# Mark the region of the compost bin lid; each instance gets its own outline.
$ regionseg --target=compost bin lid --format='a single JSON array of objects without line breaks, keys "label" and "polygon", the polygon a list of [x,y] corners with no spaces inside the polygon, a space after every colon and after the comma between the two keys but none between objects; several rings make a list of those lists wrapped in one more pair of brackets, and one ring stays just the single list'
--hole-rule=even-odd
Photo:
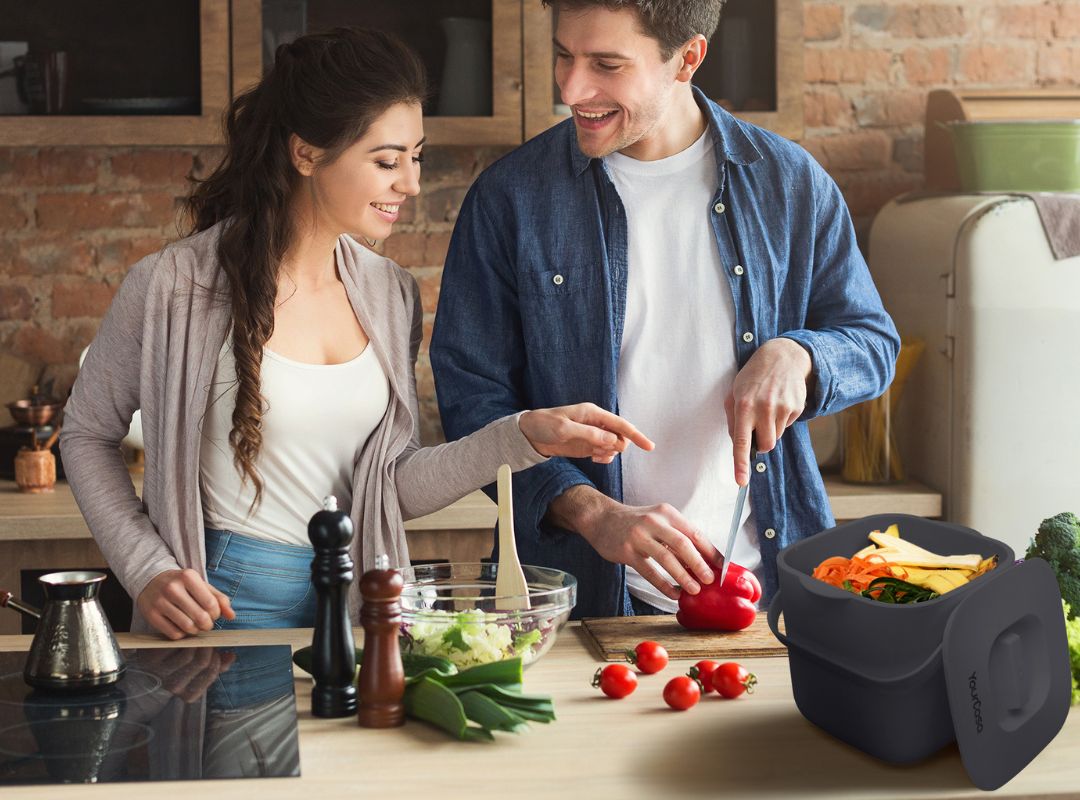
[{"label": "compost bin lid", "polygon": [[1058,734],[1068,714],[1071,698],[1071,673],[1061,596],[1054,572],[1043,559],[1030,559],[996,575],[992,572],[973,582],[967,596],[954,611],[944,631],[943,656],[946,685],[954,728],[963,763],[974,784],[985,791],[999,788],[1017,774]]}]

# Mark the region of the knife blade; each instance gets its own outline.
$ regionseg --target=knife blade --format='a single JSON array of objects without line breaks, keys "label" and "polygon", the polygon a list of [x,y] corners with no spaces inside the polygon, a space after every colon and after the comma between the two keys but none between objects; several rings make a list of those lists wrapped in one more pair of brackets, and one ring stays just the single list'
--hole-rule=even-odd
[{"label": "knife blade", "polygon": [[[740,487],[737,495],[734,512],[724,552],[719,587],[723,587],[733,551],[735,541],[741,522],[741,518],[749,485],[749,478],[747,484]],[[757,455],[756,448],[751,444],[749,459],[751,467]]]}]

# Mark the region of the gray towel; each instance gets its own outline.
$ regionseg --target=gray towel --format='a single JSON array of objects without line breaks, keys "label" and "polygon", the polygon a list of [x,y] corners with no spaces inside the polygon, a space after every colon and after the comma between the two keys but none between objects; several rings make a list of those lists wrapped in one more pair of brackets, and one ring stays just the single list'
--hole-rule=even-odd
[{"label": "gray towel", "polygon": [[929,198],[960,194],[983,195],[1002,195],[1022,197],[1032,200],[1036,206],[1047,239],[1055,260],[1062,260],[1080,256],[1080,193],[1051,192],[966,192],[927,190],[916,190],[896,198],[896,202],[905,203]]},{"label": "gray towel", "polygon": [[1080,193],[1028,193],[1024,195],[1032,199],[1036,206],[1051,249],[1056,260],[1062,260],[1080,255]]}]

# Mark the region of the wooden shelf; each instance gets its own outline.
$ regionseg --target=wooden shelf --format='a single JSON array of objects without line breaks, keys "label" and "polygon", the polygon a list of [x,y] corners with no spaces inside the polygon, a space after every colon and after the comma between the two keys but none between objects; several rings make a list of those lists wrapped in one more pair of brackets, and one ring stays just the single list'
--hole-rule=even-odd
[{"label": "wooden shelf", "polygon": [[[35,495],[19,493],[13,481],[0,481],[0,541],[26,541],[84,539],[90,538],[90,534],[66,482],[58,482],[54,493]],[[836,519],[852,519],[879,513],[906,513],[935,518],[941,515],[942,503],[941,494],[914,481],[884,486],[848,484],[828,475],[824,481]],[[406,532],[491,531],[497,518],[496,506],[485,494],[477,491],[435,513],[406,522]],[[136,488],[141,488],[141,479],[137,479]]]},{"label": "wooden shelf", "polygon": [[[17,587],[22,569],[71,569],[104,567],[105,561],[91,536],[67,483],[60,482],[53,493],[35,495],[18,493],[14,481],[0,481],[0,587]],[[415,561],[477,561],[491,555],[492,531],[497,517],[496,506],[481,492],[477,491],[433,514],[405,523],[410,556]],[[883,512],[897,512],[928,516],[941,516],[941,495],[920,484],[912,482],[890,486],[857,486],[846,484],[834,478],[825,478],[835,516],[839,519],[850,519]],[[18,632],[20,621],[16,614],[0,614],[0,634]],[[141,490],[141,475],[133,475],[137,491]]]}]

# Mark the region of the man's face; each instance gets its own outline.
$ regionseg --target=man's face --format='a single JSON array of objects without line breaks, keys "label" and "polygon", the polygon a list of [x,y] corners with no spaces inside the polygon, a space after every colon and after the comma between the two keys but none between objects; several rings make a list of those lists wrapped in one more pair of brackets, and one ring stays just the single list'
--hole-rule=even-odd
[{"label": "man's face", "polygon": [[558,12],[555,34],[556,63],[555,76],[563,102],[572,108],[580,148],[585,155],[595,158],[623,150],[648,137],[661,127],[676,83],[675,79],[681,59],[678,50],[668,62],[661,61],[659,42],[639,31],[637,13],[629,8],[617,11],[596,8],[587,10]]}]

